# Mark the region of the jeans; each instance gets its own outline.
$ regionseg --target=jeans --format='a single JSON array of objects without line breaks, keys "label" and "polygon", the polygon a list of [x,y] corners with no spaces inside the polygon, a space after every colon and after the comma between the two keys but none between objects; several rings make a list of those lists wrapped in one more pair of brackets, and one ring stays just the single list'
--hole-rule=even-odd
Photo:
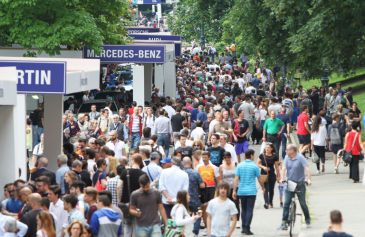
[{"label": "jeans", "polygon": [[[310,223],[310,216],[308,208],[305,197],[306,195],[306,190],[305,183],[303,182],[297,184],[297,193],[298,199],[304,215],[305,217],[305,221],[308,223]],[[295,194],[295,192],[291,192],[286,189],[285,192],[285,198],[283,211],[283,215],[282,220],[286,222],[288,221],[289,213],[289,208],[291,201]]]},{"label": "jeans", "polygon": [[[200,230],[200,226],[202,218],[198,218],[194,223],[193,227],[193,231],[192,232],[196,235],[198,235]],[[193,213],[197,213],[198,211],[199,206],[197,206],[190,204],[189,207],[190,205],[190,209]],[[188,232],[187,234],[189,234]]]},{"label": "jeans", "polygon": [[241,209],[241,214],[242,230],[250,230],[250,226],[252,221],[253,215],[254,206],[255,206],[256,195],[253,195],[249,196],[239,196],[240,201],[242,210]]},{"label": "jeans", "polygon": [[39,143],[40,141],[40,137],[43,132],[44,134],[44,128],[42,127],[37,126],[39,125],[32,125],[32,147],[33,147]]},{"label": "jeans", "polygon": [[162,146],[165,150],[166,157],[169,156],[170,139],[170,135],[167,133],[160,133],[162,134],[157,134],[158,139],[157,141],[157,145]]},{"label": "jeans", "polygon": [[282,159],[284,159],[286,155],[287,138],[288,134],[285,133],[284,132],[281,136],[281,149],[282,149],[281,151]]},{"label": "jeans", "polygon": [[141,138],[140,133],[138,132],[132,132],[131,143],[131,149],[136,149],[139,145]]},{"label": "jeans", "polygon": [[141,237],[162,237],[160,224],[154,224],[156,225],[148,226],[136,226],[136,236]]}]

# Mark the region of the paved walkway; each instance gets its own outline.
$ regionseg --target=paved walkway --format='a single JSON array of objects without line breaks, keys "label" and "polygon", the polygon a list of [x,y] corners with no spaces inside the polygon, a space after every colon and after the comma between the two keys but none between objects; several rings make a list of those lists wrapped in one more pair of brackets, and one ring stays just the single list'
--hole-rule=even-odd
[{"label": "paved walkway", "polygon": [[[365,236],[365,187],[360,183],[354,184],[348,177],[348,167],[340,166],[340,174],[333,174],[333,160],[327,160],[326,169],[326,174],[316,175],[316,166],[310,160],[313,184],[308,188],[309,206],[312,218],[312,226],[308,229],[302,225],[300,220],[297,220],[294,237],[320,237],[326,230],[329,224],[329,214],[332,209],[339,209],[343,214],[344,222],[344,230],[357,237]],[[274,201],[274,208],[266,210],[263,206],[264,202],[261,189],[259,191],[257,197],[252,225],[252,232],[259,237],[268,237],[289,236],[288,231],[282,231],[278,229],[281,223],[282,209],[279,204],[278,190],[276,186]],[[360,162],[360,179],[362,180],[364,172],[364,163]],[[241,229],[237,229],[234,234],[233,237],[244,236],[240,233]],[[258,152],[259,146],[254,147]],[[329,159],[331,154],[327,153]]]}]

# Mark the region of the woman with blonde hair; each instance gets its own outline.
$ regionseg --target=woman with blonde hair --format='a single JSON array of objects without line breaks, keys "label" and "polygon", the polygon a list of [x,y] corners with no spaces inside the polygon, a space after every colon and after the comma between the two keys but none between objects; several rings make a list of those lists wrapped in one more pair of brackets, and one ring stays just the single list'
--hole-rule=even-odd
[{"label": "woman with blonde hair", "polygon": [[64,176],[65,184],[66,184],[68,185],[65,185],[66,191],[66,192],[64,193],[69,194],[69,189],[73,183],[77,180],[78,180],[77,174],[73,171],[67,171]]},{"label": "woman with blonde hair", "polygon": [[45,211],[41,211],[37,216],[37,231],[36,236],[39,237],[56,237],[56,233],[55,230],[54,225],[51,214]]},{"label": "woman with blonde hair", "polygon": [[80,221],[76,220],[69,225],[67,229],[67,234],[68,232],[69,237],[79,237],[83,236],[84,233],[86,233],[85,227],[84,226]]}]

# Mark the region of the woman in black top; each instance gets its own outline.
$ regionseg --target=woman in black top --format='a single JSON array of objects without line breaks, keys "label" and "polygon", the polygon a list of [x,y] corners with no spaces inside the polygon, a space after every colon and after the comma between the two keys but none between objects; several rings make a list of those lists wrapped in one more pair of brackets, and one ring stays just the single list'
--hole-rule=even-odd
[{"label": "woman in black top", "polygon": [[268,175],[268,179],[267,180],[264,184],[265,188],[264,197],[265,203],[264,207],[267,209],[273,207],[273,202],[274,190],[276,181],[280,179],[280,173],[278,164],[279,160],[278,156],[274,153],[274,145],[271,143],[267,143],[267,144],[264,151],[259,157],[258,161],[258,165],[261,169],[261,175]]}]

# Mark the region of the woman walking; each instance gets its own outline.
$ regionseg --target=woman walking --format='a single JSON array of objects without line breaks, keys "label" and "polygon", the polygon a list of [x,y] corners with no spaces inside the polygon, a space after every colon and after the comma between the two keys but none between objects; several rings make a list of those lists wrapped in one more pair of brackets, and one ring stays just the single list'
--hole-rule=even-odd
[{"label": "woman walking", "polygon": [[346,135],[344,141],[344,150],[347,152],[351,152],[352,157],[351,159],[349,169],[350,167],[350,174],[349,178],[353,180],[354,184],[359,182],[359,161],[361,153],[364,149],[362,142],[361,135],[358,129],[361,125],[357,122],[353,122],[351,127],[352,129]]},{"label": "woman walking", "polygon": [[238,211],[238,219],[236,220],[239,220],[240,212],[239,205],[239,201],[238,199],[234,200],[233,197],[233,183],[235,175],[235,163],[233,162],[232,161],[231,153],[226,151],[223,156],[224,160],[223,164],[219,167],[219,172],[221,179],[222,182],[224,182],[228,183],[230,187],[229,198],[231,200],[234,202]]},{"label": "woman walking", "polygon": [[[314,120],[313,121],[311,133],[311,149],[316,153],[319,158],[318,162],[316,163],[317,167],[317,170],[318,174],[326,172],[325,171],[325,150],[327,139],[327,134],[326,125],[325,125],[321,123],[322,119],[321,116],[315,116]],[[320,163],[322,163],[322,166],[320,170],[320,167]]]},{"label": "woman walking", "polygon": [[267,143],[267,144],[264,151],[259,157],[258,161],[258,165],[261,170],[261,177],[265,177],[266,174],[267,179],[265,183],[264,184],[265,189],[264,196],[265,203],[264,205],[264,209],[273,208],[273,199],[276,181],[280,180],[279,159],[276,153],[274,153],[275,148],[273,144],[271,143]]}]

